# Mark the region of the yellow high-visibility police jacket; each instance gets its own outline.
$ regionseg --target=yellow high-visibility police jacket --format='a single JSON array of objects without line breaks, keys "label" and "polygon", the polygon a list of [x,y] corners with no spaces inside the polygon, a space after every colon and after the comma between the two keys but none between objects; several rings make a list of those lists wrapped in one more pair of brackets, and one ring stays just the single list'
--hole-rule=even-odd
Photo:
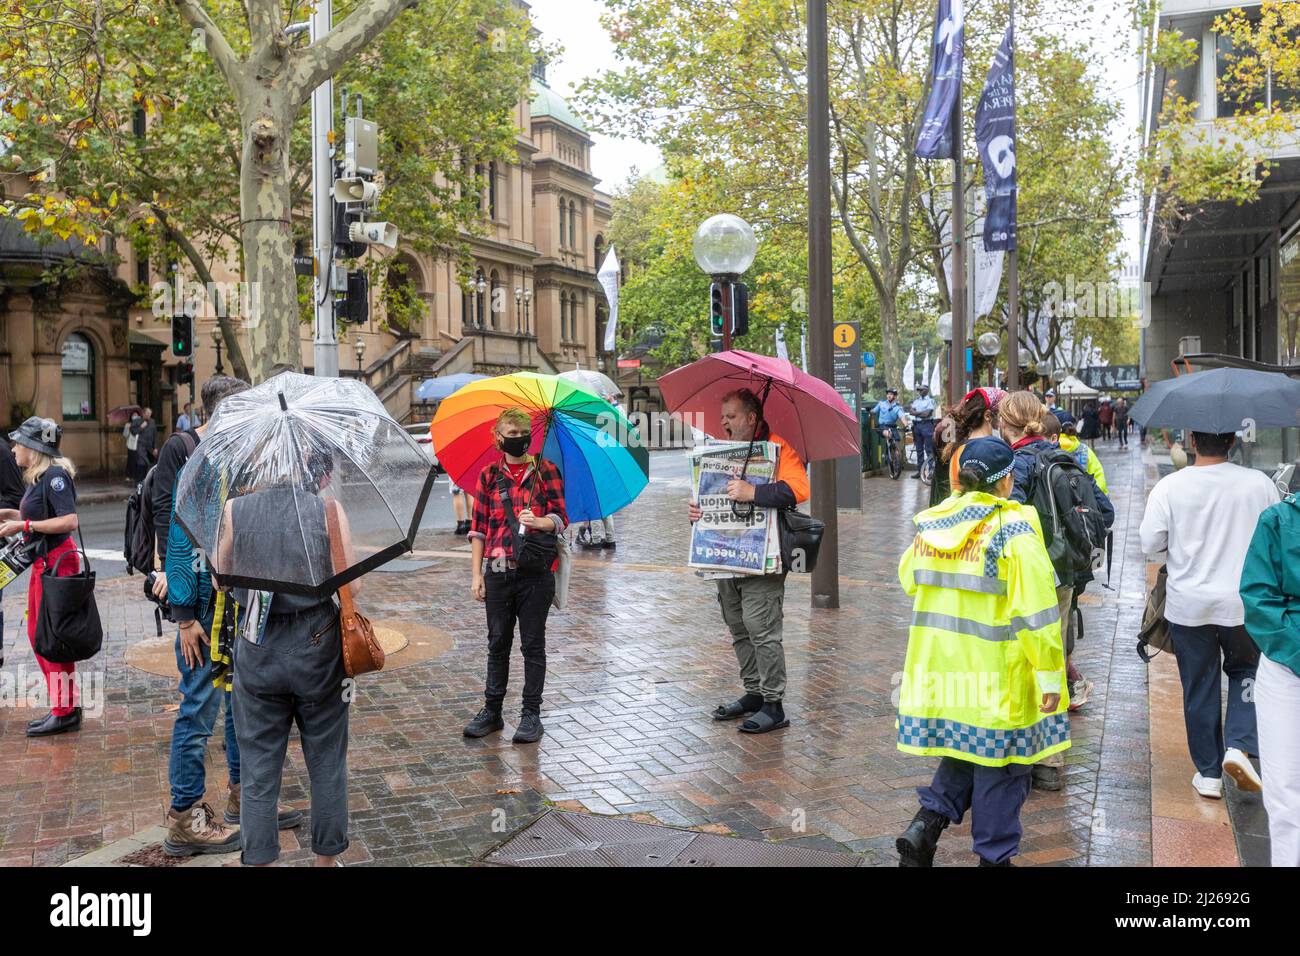
[{"label": "yellow high-visibility police jacket", "polygon": [[[1053,569],[1044,545],[1038,516],[1034,508],[978,491],[954,495],[913,518],[917,534],[898,565],[901,584],[915,600],[906,661],[899,698],[897,745],[902,752],[928,756],[948,756],[988,766],[1033,763],[1070,747],[1064,653]],[[1051,715],[1040,712],[1042,694],[1060,693],[1059,707]]]},{"label": "yellow high-visibility police jacket", "polygon": [[1058,440],[1059,447],[1073,455],[1093,479],[1103,494],[1109,494],[1103,467],[1094,451],[1087,445],[1082,443],[1078,437],[1062,433]]}]

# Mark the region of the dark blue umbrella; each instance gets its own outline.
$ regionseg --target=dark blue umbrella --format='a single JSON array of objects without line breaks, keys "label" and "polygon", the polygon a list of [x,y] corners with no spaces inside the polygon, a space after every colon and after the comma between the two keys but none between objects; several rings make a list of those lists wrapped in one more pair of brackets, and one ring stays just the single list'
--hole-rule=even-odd
[{"label": "dark blue umbrella", "polygon": [[419,401],[426,402],[440,401],[448,397],[462,387],[472,382],[484,379],[488,376],[474,373],[458,373],[450,375],[426,379],[416,390],[416,396]]},{"label": "dark blue umbrella", "polygon": [[1300,381],[1280,373],[1245,369],[1222,368],[1186,374],[1153,384],[1132,408],[1130,415],[1140,426],[1178,428],[1207,433],[1225,434],[1251,427],[1295,427],[1300,425]]}]

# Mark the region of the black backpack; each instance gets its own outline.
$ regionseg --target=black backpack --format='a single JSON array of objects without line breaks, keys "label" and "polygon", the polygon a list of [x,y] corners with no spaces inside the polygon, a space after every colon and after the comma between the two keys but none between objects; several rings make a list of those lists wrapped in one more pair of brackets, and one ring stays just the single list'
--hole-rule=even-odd
[{"label": "black backpack", "polygon": [[[127,501],[123,554],[130,574],[137,571],[146,575],[153,571],[156,546],[156,532],[153,502],[153,486],[157,465],[153,465]],[[192,434],[186,430],[177,433],[186,447],[186,461],[195,451],[196,443]]]},{"label": "black backpack", "polygon": [[1103,515],[1098,506],[1092,478],[1070,453],[1050,444],[1034,452],[1034,468],[1028,502],[1038,511],[1049,557],[1063,584],[1073,583],[1076,576],[1084,575],[1099,567],[1103,559],[1107,531]]}]

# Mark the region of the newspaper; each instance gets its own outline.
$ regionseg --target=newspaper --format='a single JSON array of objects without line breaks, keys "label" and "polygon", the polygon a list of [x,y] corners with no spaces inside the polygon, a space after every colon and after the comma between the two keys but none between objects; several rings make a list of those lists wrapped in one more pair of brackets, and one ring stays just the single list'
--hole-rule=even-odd
[{"label": "newspaper", "polygon": [[734,504],[726,495],[726,483],[744,473],[746,480],[757,486],[774,482],[777,471],[778,446],[769,442],[754,442],[751,454],[749,442],[711,445],[689,451],[688,456],[694,498],[701,510],[701,517],[692,528],[688,566],[695,569],[702,578],[721,578],[776,573],[780,571],[779,543],[774,509]]}]

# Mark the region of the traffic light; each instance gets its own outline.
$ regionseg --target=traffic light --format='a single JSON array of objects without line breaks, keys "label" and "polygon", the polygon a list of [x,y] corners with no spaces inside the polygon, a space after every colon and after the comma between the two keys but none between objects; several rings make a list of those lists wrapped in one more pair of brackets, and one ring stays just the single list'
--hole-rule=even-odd
[{"label": "traffic light", "polygon": [[714,279],[710,287],[710,317],[711,331],[714,336],[722,336],[725,330],[727,309],[725,304],[725,300],[728,290],[728,284],[726,280]]},{"label": "traffic light", "polygon": [[731,320],[733,337],[744,335],[748,332],[748,299],[747,286],[741,282],[735,282],[731,284],[732,290],[732,301]]},{"label": "traffic light", "polygon": [[177,369],[176,380],[178,385],[191,384],[194,380],[194,367],[192,363],[186,362],[179,365]]},{"label": "traffic light", "polygon": [[337,315],[345,322],[358,325],[366,323],[369,317],[368,278],[366,272],[360,270],[347,273],[347,293],[337,301]]},{"label": "traffic light", "polygon": [[193,317],[184,313],[172,315],[172,352],[174,356],[185,358],[192,357],[194,348],[193,325]]}]

